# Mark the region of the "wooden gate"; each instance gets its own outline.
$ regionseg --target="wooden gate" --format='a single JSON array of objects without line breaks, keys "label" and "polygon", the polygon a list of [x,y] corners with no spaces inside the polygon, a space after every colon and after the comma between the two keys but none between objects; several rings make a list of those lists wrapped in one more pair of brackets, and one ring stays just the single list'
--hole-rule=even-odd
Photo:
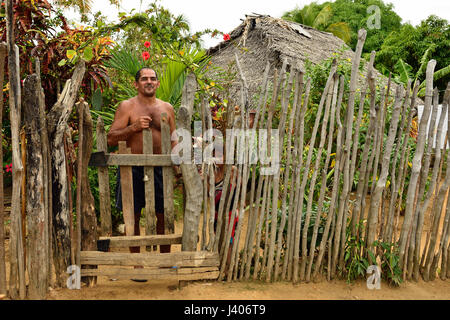
[{"label": "wooden gate", "polygon": [[[170,132],[167,116],[164,112],[161,118],[162,150],[163,154],[153,154],[153,144],[151,130],[143,130],[143,154],[132,154],[125,141],[119,142],[118,154],[107,153],[106,134],[101,117],[98,118],[97,129],[97,152],[92,155],[89,165],[98,167],[100,203],[101,235],[97,244],[97,251],[81,251],[81,265],[90,267],[81,269],[81,276],[106,276],[118,279],[162,279],[185,280],[217,279],[219,274],[219,256],[217,252],[197,251],[183,251],[167,253],[157,253],[155,249],[162,245],[182,245],[182,234],[174,234],[173,179],[173,165],[170,154],[171,150]],[[119,166],[121,178],[122,198],[122,203],[126,234],[125,236],[112,236],[111,217],[111,205],[108,170],[108,166]],[[145,235],[139,236],[134,235],[134,212],[132,166],[144,166],[145,196],[145,206],[143,213],[145,220]],[[163,167],[164,199],[164,213],[165,235],[156,235],[155,195],[153,170],[155,166]],[[143,253],[135,253],[123,252],[123,248],[136,247],[147,247],[147,251]],[[144,266],[138,269],[132,266]],[[103,266],[96,268],[91,266]]]}]

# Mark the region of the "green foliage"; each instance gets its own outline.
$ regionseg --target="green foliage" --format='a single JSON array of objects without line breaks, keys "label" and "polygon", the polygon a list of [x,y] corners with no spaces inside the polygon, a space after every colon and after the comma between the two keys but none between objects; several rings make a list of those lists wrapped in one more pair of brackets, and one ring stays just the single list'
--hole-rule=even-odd
[{"label": "green foliage", "polygon": [[[431,58],[437,61],[434,78],[435,84],[440,90],[444,90],[450,78],[450,57],[448,53],[450,49],[450,26],[447,20],[431,15],[425,20],[423,20],[419,26],[415,27],[407,23],[397,30],[388,35],[376,56],[376,67],[384,71],[385,74],[390,71],[400,75],[397,79],[404,79],[405,74],[399,74],[399,70],[395,67],[400,60],[412,71],[409,75],[411,80],[417,80],[424,82],[427,63]],[[423,96],[424,92],[423,85],[418,96]]]},{"label": "green foliage", "polygon": [[301,9],[297,8],[291,11],[285,13],[283,16],[284,19],[296,22],[301,24],[310,26],[316,29],[321,30],[327,31],[332,33],[343,40],[347,43],[350,41],[351,34],[347,23],[343,22],[329,23],[333,15],[333,10],[332,5],[328,4],[324,6],[319,5],[314,2],[305,6]]},{"label": "green foliage", "polygon": [[[380,241],[375,241],[367,251],[365,242],[362,237],[350,236],[350,228],[347,228],[347,242],[344,260],[347,282],[350,283],[359,278],[365,278],[369,265],[369,261],[372,261],[372,264],[376,264],[377,256],[379,256],[381,263],[381,276],[389,285],[398,286],[402,283],[402,271],[399,265],[399,250],[397,244],[388,243]],[[359,230],[359,234],[362,234],[363,224],[359,223],[357,227]]]},{"label": "green foliage", "polygon": [[[401,18],[394,12],[392,4],[386,4],[381,0],[337,0],[335,1],[328,1],[321,4],[313,3],[309,5],[286,12],[283,16],[283,18],[308,25],[320,30],[331,32],[338,37],[344,40],[352,48],[356,48],[358,30],[362,28],[367,29],[367,36],[363,52],[369,53],[373,50],[378,50],[381,46],[385,37],[391,32],[400,28],[401,24]],[[372,28],[368,28],[368,21],[374,13],[369,11],[368,8],[375,4],[380,10],[380,29]]]}]

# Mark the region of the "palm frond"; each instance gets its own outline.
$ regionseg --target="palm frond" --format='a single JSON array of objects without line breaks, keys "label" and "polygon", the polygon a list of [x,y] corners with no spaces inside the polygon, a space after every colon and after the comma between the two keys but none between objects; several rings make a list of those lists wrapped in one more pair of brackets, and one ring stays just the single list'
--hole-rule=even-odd
[{"label": "palm frond", "polygon": [[427,49],[423,55],[420,61],[420,66],[415,76],[416,81],[420,77],[422,76],[426,69],[427,65],[428,62],[431,57],[431,55],[434,51],[436,47],[436,46],[433,42]]},{"label": "palm frond", "polygon": [[312,26],[317,29],[321,26],[323,25],[327,25],[328,23],[328,21],[332,15],[333,14],[331,5],[327,5],[319,12],[315,18]]},{"label": "palm frond", "polygon": [[136,54],[130,54],[130,52],[126,50],[122,48],[112,51],[111,58],[104,63],[105,67],[111,68],[122,71],[133,77],[134,77],[138,70],[144,66],[143,61],[139,60]]},{"label": "palm frond", "polygon": [[326,30],[344,41],[344,42],[348,44],[350,42],[351,38],[351,31],[349,25],[345,22],[340,22],[329,25]]},{"label": "palm frond", "polygon": [[396,72],[398,76],[398,80],[403,83],[407,83],[408,81],[408,79],[412,79],[411,70],[412,72],[412,67],[407,63],[400,58],[396,64],[395,63],[394,69]]}]

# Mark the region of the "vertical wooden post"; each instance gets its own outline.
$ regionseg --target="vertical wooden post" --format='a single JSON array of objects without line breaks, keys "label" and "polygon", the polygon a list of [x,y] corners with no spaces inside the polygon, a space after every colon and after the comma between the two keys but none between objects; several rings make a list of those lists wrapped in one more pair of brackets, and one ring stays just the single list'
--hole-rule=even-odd
[{"label": "vertical wooden post", "polygon": [[[174,234],[174,218],[173,187],[173,168],[166,166],[162,168],[163,172],[164,198],[164,212],[165,234]],[[168,121],[167,114],[162,112],[161,117],[161,132],[162,154],[171,154],[171,142],[170,127]]]},{"label": "vertical wooden post", "polygon": [[23,249],[20,204],[20,190],[23,171],[23,167],[20,154],[20,144],[19,139],[21,108],[21,94],[19,70],[19,49],[15,44],[13,12],[13,4],[12,0],[7,0],[6,5],[7,35],[8,59],[9,80],[10,86],[9,94],[10,112],[12,151],[13,177],[13,188],[11,202],[12,203],[11,210],[10,247],[10,289],[9,293],[13,299],[17,296],[17,284],[19,287],[19,298],[25,299],[25,268],[23,258]]},{"label": "vertical wooden post", "polygon": [[403,266],[408,237],[411,227],[414,210],[413,210],[415,194],[417,183],[419,177],[422,164],[422,158],[425,146],[426,130],[431,109],[433,85],[433,79],[434,69],[436,65],[436,61],[431,59],[427,66],[426,77],[426,91],[424,111],[423,112],[419,127],[416,152],[413,159],[412,166],[412,171],[410,179],[406,202],[405,215],[399,241],[399,264],[402,269]]},{"label": "vertical wooden post", "polygon": [[[93,251],[97,250],[97,219],[95,209],[95,205],[89,182],[88,169],[88,163],[92,152],[93,144],[93,123],[90,111],[87,102],[83,101],[79,103],[85,105],[79,110],[83,112],[82,122],[83,132],[82,139],[78,142],[82,144],[81,169],[81,175],[80,177],[82,182],[81,191],[81,222],[80,226],[82,235],[81,242],[81,250],[86,251]],[[86,277],[85,281],[90,288],[96,283],[97,277]],[[96,266],[84,266],[84,268],[96,268]]]},{"label": "vertical wooden post", "polygon": [[[202,186],[201,179],[195,164],[191,162],[192,163],[181,163],[180,165],[184,182],[188,181],[190,183],[185,183],[186,193],[186,204],[184,216],[182,244],[182,251],[196,251],[198,233],[199,217],[202,201],[198,196],[202,191]],[[189,74],[186,79],[183,91],[182,101],[178,113],[178,117],[177,121],[178,127],[184,129],[189,133],[191,132],[191,123],[196,87],[196,82],[194,74]]]},{"label": "vertical wooden post", "polygon": [[[146,227],[146,235],[156,235],[156,222],[155,199],[154,176],[154,167],[144,167],[145,193],[146,207],[145,205]],[[143,130],[143,154],[153,154],[153,143],[152,132],[149,128],[149,130]]]},{"label": "vertical wooden post", "polygon": [[[7,291],[6,276],[5,241],[4,226],[4,200],[3,177],[3,167],[0,170],[0,295],[6,295]],[[5,65],[5,59],[7,51],[6,44],[4,43],[0,43],[0,84],[3,88]],[[3,89],[0,92],[0,131],[2,131],[3,110],[4,106],[3,97]],[[3,165],[3,152],[4,151],[0,150],[0,164]],[[0,135],[0,146],[4,145],[3,144],[3,135]]]},{"label": "vertical wooden post", "polygon": [[[132,168],[129,166],[119,166],[120,174],[122,198],[122,209],[125,226],[125,230],[126,236],[134,236],[134,227],[135,223],[134,214],[134,200],[133,185]],[[127,148],[125,141],[119,141],[118,146],[119,147],[118,152],[121,154],[130,154],[131,152],[130,148]]]},{"label": "vertical wooden post", "polygon": [[66,162],[63,139],[66,130],[67,120],[72,111],[72,109],[78,95],[78,91],[85,72],[85,64],[83,60],[80,60],[76,67],[71,79],[67,81],[63,91],[55,104],[47,115],[47,120],[50,144],[52,171],[52,191],[51,195],[52,199],[51,203],[53,220],[52,226],[54,235],[53,240],[54,247],[53,254],[56,277],[56,285],[65,287],[67,275],[67,268],[70,264],[70,254],[71,246],[69,222],[71,218],[69,210],[67,193],[68,189]]},{"label": "vertical wooden post", "polygon": [[29,298],[34,299],[45,299],[49,282],[48,275],[48,235],[47,228],[48,218],[45,205],[44,188],[46,181],[44,178],[44,168],[45,164],[42,149],[42,143],[40,113],[35,111],[40,109],[39,108],[41,90],[37,75],[34,74],[27,77],[24,83],[24,101],[23,103],[26,127],[27,143],[27,198],[26,208],[27,214],[27,227],[28,231],[27,252],[28,253],[27,266],[29,277],[29,285],[28,290]]},{"label": "vertical wooden post", "polygon": [[76,260],[76,264],[81,270],[81,263],[80,259],[81,251],[81,234],[82,236],[81,227],[82,215],[81,211],[82,191],[82,173],[83,143],[83,136],[84,130],[83,126],[84,118],[84,101],[80,101],[76,104],[78,107],[78,121],[79,119],[78,128],[79,137],[78,140],[77,169],[77,182],[76,205],[76,216],[77,225],[76,229],[77,231]]},{"label": "vertical wooden post", "polygon": [[[103,236],[112,236],[112,222],[111,211],[110,192],[110,188],[108,171],[108,167],[99,167],[98,170],[99,190],[100,218],[101,222],[100,233]],[[107,152],[107,139],[103,121],[102,117],[98,117],[96,130],[97,136],[97,151]]]}]

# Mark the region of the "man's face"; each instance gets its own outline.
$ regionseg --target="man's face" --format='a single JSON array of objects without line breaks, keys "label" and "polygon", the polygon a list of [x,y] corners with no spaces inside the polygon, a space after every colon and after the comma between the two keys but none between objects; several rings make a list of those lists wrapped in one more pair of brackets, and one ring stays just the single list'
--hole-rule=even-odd
[{"label": "man's face", "polygon": [[151,97],[155,96],[156,92],[156,91],[159,87],[160,83],[156,76],[156,74],[154,70],[150,69],[143,69],[142,71],[141,69],[141,74],[139,79],[138,82],[135,82],[135,86],[139,93],[147,97]]}]

